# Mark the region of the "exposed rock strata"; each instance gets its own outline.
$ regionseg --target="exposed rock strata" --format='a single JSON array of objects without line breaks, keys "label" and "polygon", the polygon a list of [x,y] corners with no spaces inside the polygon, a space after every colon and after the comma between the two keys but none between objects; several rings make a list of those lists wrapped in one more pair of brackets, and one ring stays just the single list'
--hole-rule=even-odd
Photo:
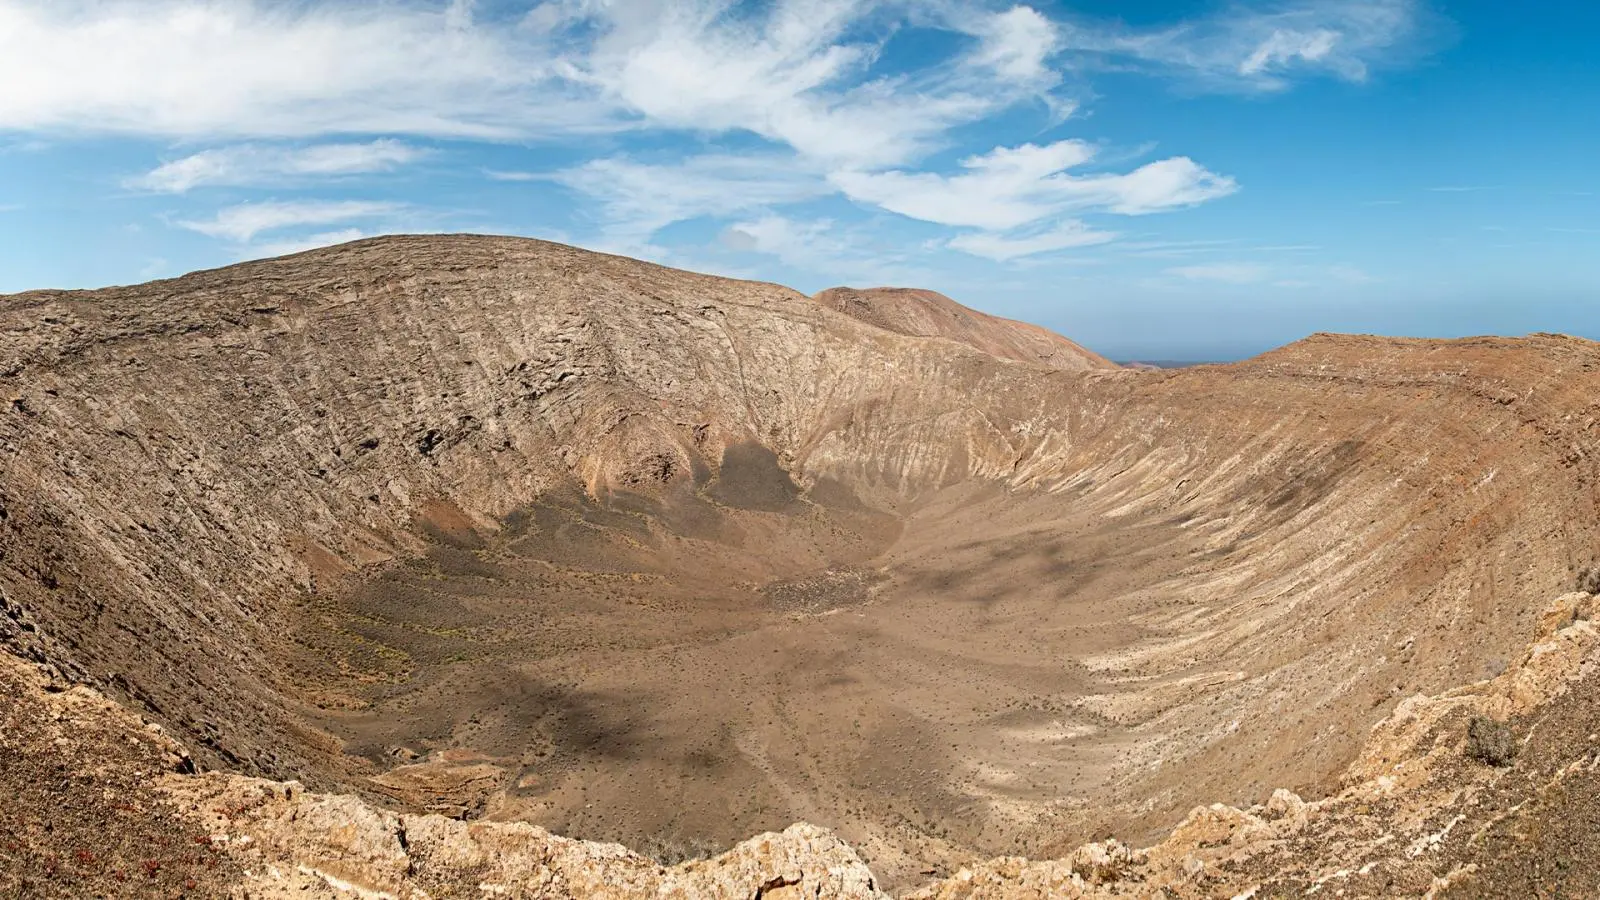
[{"label": "exposed rock strata", "polygon": [[[784,734],[732,734],[705,759],[730,758],[775,819],[828,818],[897,885],[1012,849],[1065,858],[1086,838],[1110,832],[1146,844],[1198,803],[1263,804],[1277,786],[1334,794],[1366,731],[1409,695],[1435,693],[1504,668],[1543,627],[1531,598],[1556,595],[1596,558],[1600,349],[1559,335],[1443,342],[1319,336],[1238,365],[1167,372],[1050,369],[991,330],[946,332],[896,320],[874,325],[777,286],[710,278],[529,240],[421,237],[383,239],[129,288],[0,298],[0,644],[67,680],[92,685],[166,726],[202,765],[464,814],[500,809],[494,759],[430,769],[441,758],[402,745],[384,765],[352,754],[339,722],[373,708],[389,685],[423,683],[418,672],[387,666],[396,648],[363,636],[351,652],[308,653],[294,641],[340,614],[353,591],[418,559],[473,570],[528,510],[564,509],[586,541],[562,552],[668,563],[596,574],[546,554],[537,563],[671,626],[710,573],[759,573],[684,640],[710,640],[697,662],[752,662],[774,636],[840,635],[840,647],[885,634],[902,655],[861,664],[877,681],[884,771],[905,772],[860,813],[857,770],[809,771],[771,748]],[[826,745],[871,748],[838,716],[807,720]],[[472,709],[437,744],[472,750]],[[405,620],[437,649],[460,637],[434,622]],[[948,822],[906,821],[900,809],[944,802]],[[845,658],[811,643],[794,652],[814,670]],[[857,695],[819,677],[804,696]],[[736,620],[750,628],[720,644],[713,628]],[[665,586],[656,595],[611,587],[624,581]],[[581,617],[552,623],[589,640]]]},{"label": "exposed rock strata", "polygon": [[969,345],[996,357],[1061,370],[1076,370],[1117,367],[1111,361],[1049,330],[1031,324],[988,315],[966,307],[935,291],[901,288],[856,289],[841,287],[824,290],[812,297],[817,303],[878,327],[904,335],[945,338]]}]

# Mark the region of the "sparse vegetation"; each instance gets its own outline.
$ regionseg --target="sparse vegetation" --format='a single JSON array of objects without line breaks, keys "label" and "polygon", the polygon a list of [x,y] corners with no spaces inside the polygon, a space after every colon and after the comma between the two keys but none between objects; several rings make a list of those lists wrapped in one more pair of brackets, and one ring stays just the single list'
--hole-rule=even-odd
[{"label": "sparse vegetation", "polygon": [[1600,593],[1600,564],[1580,568],[1577,572],[1575,580],[1575,590],[1591,594]]},{"label": "sparse vegetation", "polygon": [[1484,716],[1475,716],[1469,722],[1466,752],[1468,757],[1496,767],[1505,767],[1511,765],[1517,754],[1518,747],[1510,725]]},{"label": "sparse vegetation", "polygon": [[656,861],[664,866],[674,866],[685,862],[712,858],[722,852],[723,848],[713,841],[707,839],[694,837],[686,838],[667,835],[656,835],[637,850],[640,854]]}]

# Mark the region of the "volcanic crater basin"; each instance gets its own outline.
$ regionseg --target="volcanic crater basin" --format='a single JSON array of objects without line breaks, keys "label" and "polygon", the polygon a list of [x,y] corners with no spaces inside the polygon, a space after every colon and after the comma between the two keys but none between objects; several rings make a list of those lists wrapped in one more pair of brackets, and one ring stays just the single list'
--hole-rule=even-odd
[{"label": "volcanic crater basin", "polygon": [[[426,526],[429,549],[314,605],[300,628],[305,676],[295,690],[328,708],[315,721],[380,770],[402,762],[414,782],[429,771],[440,781],[437,810],[535,822],[562,834],[641,847],[719,848],[797,820],[826,823],[888,870],[936,866],[967,853],[994,855],[1037,847],[1039,820],[1069,803],[1093,804],[1129,734],[1111,718],[1082,704],[1117,687],[1080,661],[1136,642],[1127,593],[1171,577],[1204,553],[1198,533],[1165,519],[1106,525],[1057,498],[964,486],[941,490],[894,515],[796,497],[785,510],[721,508],[691,496],[710,537],[684,537],[666,525],[678,514],[640,504],[599,505],[577,496],[518,512],[491,534]],[[462,748],[501,771],[459,786]]]},{"label": "volcanic crater basin", "polygon": [[1044,858],[1105,835],[1147,842],[1201,802],[1260,803],[1280,785],[1313,797],[1330,791],[1369,730],[1403,698],[1492,675],[1529,641],[1539,609],[1596,559],[1600,349],[1565,336],[1437,342],[1321,335],[1243,363],[1172,372],[1130,372],[941,298],[919,319],[920,293],[895,292],[893,316],[873,311],[871,291],[806,297],[776,286],[706,277],[532,240],[435,236],[386,238],[128,288],[0,298],[0,444],[0,637],[7,649],[102,690],[165,724],[205,765],[358,793],[400,809],[536,823],[577,838],[616,840],[666,859],[693,856],[801,820],[835,829],[890,885],[908,885],[979,858],[1016,852]]}]

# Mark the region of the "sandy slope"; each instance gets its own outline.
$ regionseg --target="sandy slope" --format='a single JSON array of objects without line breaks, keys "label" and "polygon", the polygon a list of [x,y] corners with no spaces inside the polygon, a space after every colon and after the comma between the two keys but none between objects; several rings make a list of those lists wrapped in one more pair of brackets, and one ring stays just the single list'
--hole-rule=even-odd
[{"label": "sandy slope", "polygon": [[124,289],[0,297],[0,642],[65,679],[91,685],[164,725],[202,765],[462,818],[526,820],[578,838],[622,841],[671,858],[803,820],[834,829],[896,890],[1003,853],[1052,858],[1106,834],[1151,843],[1199,803],[1263,804],[1279,786],[1313,798],[1335,792],[1370,728],[1412,693],[1431,694],[1505,670],[1540,631],[1541,598],[1559,595],[1597,555],[1594,429],[1600,347],[1560,336],[1439,342],[1319,336],[1241,364],[1166,372],[1055,368],[1003,358],[1014,331],[969,314],[959,335],[919,336],[868,322],[777,286],[710,278],[535,241],[467,237],[386,238]]}]

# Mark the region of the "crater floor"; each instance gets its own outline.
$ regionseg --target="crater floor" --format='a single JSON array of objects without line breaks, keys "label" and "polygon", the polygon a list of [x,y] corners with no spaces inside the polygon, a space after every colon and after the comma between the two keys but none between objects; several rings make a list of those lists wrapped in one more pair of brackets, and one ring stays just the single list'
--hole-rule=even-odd
[{"label": "crater floor", "polygon": [[[893,883],[980,856],[1047,854],[1105,832],[1145,840],[1195,801],[1194,773],[1181,765],[1139,773],[1132,789],[1138,799],[1167,798],[1161,810],[1128,803],[1127,758],[1152,740],[1183,741],[1180,724],[1134,730],[1140,717],[1124,711],[1168,706],[1174,679],[1109,678],[1105,663],[1153,638],[1138,622],[1172,604],[1185,585],[1238,562],[1213,549],[1205,523],[1159,513],[1106,517],[1079,492],[1047,494],[971,483],[939,490],[898,511],[868,509],[837,485],[809,496],[774,468],[758,474],[778,491],[729,493],[734,467],[725,465],[719,478],[658,503],[621,496],[604,505],[574,493],[483,524],[444,504],[431,505],[421,525],[426,552],[343,584],[300,618],[293,668],[316,721],[373,767],[369,790],[405,807],[538,824],[579,839],[615,841],[674,860],[728,847],[745,836],[803,821],[834,829]],[[1336,762],[1288,734],[1293,751],[1277,761],[1311,794]],[[1234,795],[1243,803],[1272,788],[1235,772]]]}]

